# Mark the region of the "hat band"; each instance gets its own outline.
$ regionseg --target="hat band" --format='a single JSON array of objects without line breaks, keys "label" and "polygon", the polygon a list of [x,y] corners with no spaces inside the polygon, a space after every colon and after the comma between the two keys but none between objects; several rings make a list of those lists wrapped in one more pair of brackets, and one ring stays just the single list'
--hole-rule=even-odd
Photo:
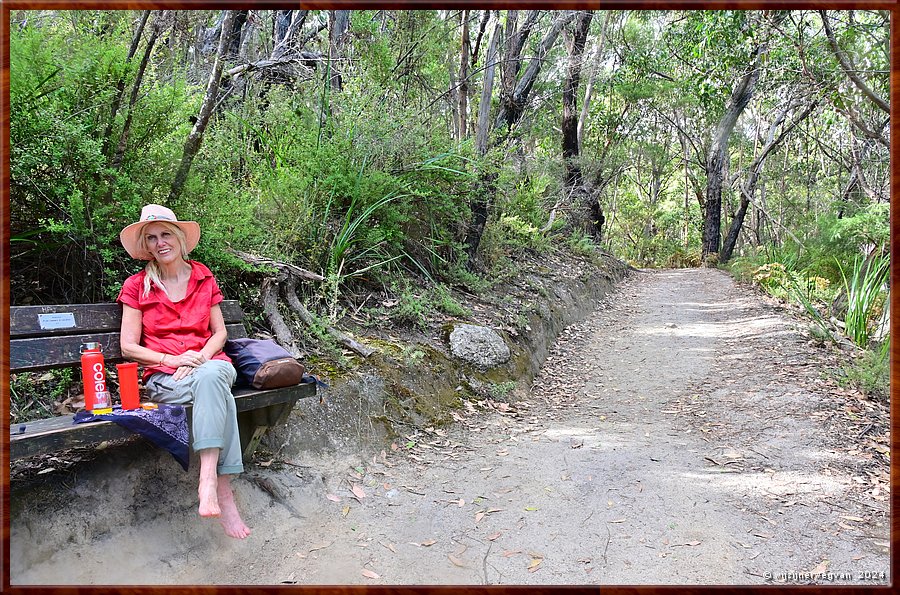
[{"label": "hat band", "polygon": [[173,221],[175,220],[171,218],[163,215],[155,215],[151,214],[146,217],[145,221],[160,220]]}]

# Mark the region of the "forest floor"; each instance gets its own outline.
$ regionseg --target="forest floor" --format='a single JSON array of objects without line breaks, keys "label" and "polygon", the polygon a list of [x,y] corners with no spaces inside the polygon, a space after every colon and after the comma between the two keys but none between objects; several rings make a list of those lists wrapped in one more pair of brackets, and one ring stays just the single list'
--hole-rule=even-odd
[{"label": "forest floor", "polygon": [[460,410],[452,427],[419,429],[366,458],[269,462],[251,468],[235,483],[236,497],[254,534],[242,542],[224,537],[214,521],[200,521],[192,511],[156,518],[105,537],[92,551],[102,559],[129,561],[105,566],[102,578],[73,551],[61,551],[12,578],[16,582],[228,584],[881,584],[889,583],[888,406],[838,386],[830,373],[844,356],[810,342],[803,322],[778,305],[711,268],[634,273],[587,320],[564,331],[528,394]]}]

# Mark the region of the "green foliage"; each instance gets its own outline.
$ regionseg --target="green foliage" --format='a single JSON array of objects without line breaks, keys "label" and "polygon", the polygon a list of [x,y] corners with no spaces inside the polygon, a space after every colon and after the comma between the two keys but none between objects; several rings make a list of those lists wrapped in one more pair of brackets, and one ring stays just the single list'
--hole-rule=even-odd
[{"label": "green foliage", "polygon": [[[145,86],[135,110],[128,145],[119,170],[109,168],[110,154],[104,154],[104,132],[109,122],[113,97],[120,78],[129,90],[136,66],[125,62],[127,46],[121,42],[129,21],[116,13],[75,13],[70,18],[49,19],[40,26],[13,27],[10,33],[10,179],[13,237],[19,240],[13,247],[13,296],[17,303],[36,295],[54,294],[76,302],[106,301],[114,298],[124,276],[136,270],[135,263],[124,253],[118,240],[119,229],[134,221],[141,205],[159,199],[170,170],[157,164],[174,162],[167,157],[181,150],[170,135],[185,112],[185,86],[181,83]],[[124,117],[121,109],[110,131],[110,153],[116,145]]]},{"label": "green foliage", "polygon": [[573,230],[569,235],[566,241],[566,244],[573,253],[583,256],[588,256],[596,253],[598,247],[590,237],[580,230]]},{"label": "green foliage", "polygon": [[76,380],[72,367],[41,373],[22,373],[10,375],[10,423],[21,423],[36,419],[46,418],[55,415],[55,405],[65,399],[71,390],[75,390],[80,384],[80,379]]},{"label": "green foliage", "polygon": [[471,316],[471,311],[460,304],[452,295],[446,286],[439,285],[434,288],[433,303],[438,310],[450,316],[465,318]]},{"label": "green foliage", "polygon": [[511,392],[517,387],[517,383],[514,381],[506,381],[506,382],[490,384],[488,388],[491,398],[501,401],[505,401]]},{"label": "green foliage", "polygon": [[887,284],[889,271],[889,258],[885,256],[876,256],[870,261],[856,259],[848,280],[842,267],[841,272],[847,299],[847,312],[844,320],[846,333],[855,344],[864,348],[868,346],[873,324],[877,321],[886,300],[884,288]]},{"label": "green foliage", "polygon": [[851,386],[858,389],[871,398],[890,399],[890,371],[888,353],[888,342],[886,341],[879,349],[863,351],[857,359],[842,368],[841,382],[846,386]]}]

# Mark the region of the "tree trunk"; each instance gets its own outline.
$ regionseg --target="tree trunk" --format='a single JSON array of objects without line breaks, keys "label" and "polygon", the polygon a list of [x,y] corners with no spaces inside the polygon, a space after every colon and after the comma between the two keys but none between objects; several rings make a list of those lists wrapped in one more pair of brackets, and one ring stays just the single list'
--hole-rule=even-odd
[{"label": "tree trunk", "polygon": [[[297,32],[302,28],[308,14],[309,10],[278,10],[276,20],[276,27],[273,42],[273,48],[271,56],[274,60],[292,52],[292,46],[296,45]],[[299,50],[300,46],[293,49]]]},{"label": "tree trunk", "polygon": [[471,56],[471,67],[474,68],[477,63],[480,50],[480,46],[490,18],[490,10],[482,11],[482,15],[477,36],[474,45],[472,45]]},{"label": "tree trunk", "polygon": [[[111,107],[109,120],[103,134],[103,154],[108,156],[111,145],[111,141],[112,131],[124,92],[126,81],[124,76],[117,82],[116,94],[113,100]],[[145,10],[142,14],[139,24],[134,36],[125,63],[129,63],[135,54],[144,30],[146,23],[151,12],[150,10]]]},{"label": "tree trunk", "polygon": [[570,187],[581,183],[581,172],[577,160],[580,153],[578,134],[577,92],[579,87],[585,43],[594,11],[580,11],[576,19],[569,50],[567,73],[562,95],[563,110],[562,129],[562,152],[566,170],[565,177],[565,185]]},{"label": "tree trunk", "polygon": [[469,11],[463,10],[461,14],[462,23],[460,56],[458,96],[458,124],[457,128],[458,134],[457,140],[461,142],[468,138],[468,106],[469,84],[470,39],[468,22],[469,18]]},{"label": "tree trunk", "polygon": [[830,25],[830,21],[826,10],[820,10],[819,13],[822,20],[825,32],[832,50],[840,64],[842,69],[847,76],[862,93],[865,96],[875,105],[885,113],[890,114],[890,104],[882,98],[870,88],[866,84],[858,75],[858,70],[850,58],[839,46]]},{"label": "tree trunk", "polygon": [[476,153],[478,157],[482,157],[487,153],[490,122],[489,118],[496,66],[498,38],[500,34],[501,23],[498,18],[490,38],[487,55],[481,96],[476,127]]},{"label": "tree trunk", "polygon": [[512,10],[507,12],[506,26],[503,57],[501,64],[501,72],[500,105],[509,105],[513,100],[516,81],[522,62],[522,53],[524,46],[542,11],[529,11],[521,28],[517,30],[519,11]]},{"label": "tree trunk", "polygon": [[809,105],[775,137],[776,129],[784,122],[788,107],[781,111],[776,117],[768,132],[766,143],[749,168],[748,178],[741,190],[741,198],[738,210],[731,224],[721,251],[718,258],[718,263],[724,263],[731,259],[746,213],[754,195],[758,181],[766,159],[788,134],[801,122],[806,119],[818,103],[814,102]]},{"label": "tree trunk", "polygon": [[[491,99],[493,92],[494,78],[498,40],[501,24],[498,18],[490,38],[487,55],[483,85],[476,128],[476,155],[480,158],[485,156],[488,150],[489,120]],[[464,241],[468,258],[468,267],[473,269],[476,258],[477,252],[487,219],[488,211],[488,192],[492,197],[494,191],[493,184],[497,175],[482,173],[479,178],[479,191],[475,193],[475,197],[470,205],[472,212],[472,218]]]},{"label": "tree trunk", "polygon": [[241,36],[244,25],[247,22],[249,11],[244,10],[242,11],[233,11],[234,14],[230,26],[227,27],[223,25],[223,31],[227,32],[227,38],[226,56],[229,60],[238,57],[241,45]]},{"label": "tree trunk", "polygon": [[607,30],[612,11],[607,11],[602,28],[600,40],[594,52],[590,61],[591,66],[585,90],[583,103],[577,125],[577,132],[578,146],[582,147],[584,130],[589,111],[590,102],[592,97],[594,81],[600,66],[599,62],[604,48],[607,35]]},{"label": "tree trunk", "polygon": [[689,231],[690,209],[690,182],[689,165],[690,155],[688,146],[688,142],[684,134],[679,129],[679,138],[681,145],[683,157],[684,177],[684,196],[682,233],[683,247],[685,251],[689,248]]},{"label": "tree trunk", "polygon": [[[176,201],[182,192],[194,158],[200,147],[209,118],[218,95],[219,84],[224,63],[224,57],[229,36],[223,34],[220,38],[217,54],[204,98],[195,124],[184,145],[182,158],[167,199],[171,202]],[[222,26],[222,31],[230,31],[234,11],[226,11]]]},{"label": "tree trunk", "polygon": [[532,88],[543,65],[547,55],[555,43],[562,28],[574,18],[576,13],[572,11],[566,11],[556,18],[540,43],[537,53],[529,62],[522,76],[515,86],[508,102],[501,102],[500,108],[494,124],[494,128],[503,130],[504,135],[508,134],[520,118],[524,110]]},{"label": "tree trunk", "polygon": [[761,45],[756,48],[749,65],[735,87],[727,104],[725,112],[719,122],[714,135],[706,163],[707,181],[705,200],[705,217],[702,246],[702,258],[705,262],[710,255],[717,255],[720,247],[720,237],[722,190],[728,158],[728,141],[737,121],[752,97],[760,72],[760,56],[766,49]]},{"label": "tree trunk", "polygon": [[[510,130],[521,116],[531,90],[547,54],[554,44],[562,28],[575,17],[575,12],[566,12],[557,17],[552,26],[541,42],[537,54],[529,63],[522,77],[516,85],[513,92],[513,107],[509,109],[501,104],[494,128],[504,126],[504,135],[496,142],[504,143]],[[497,173],[483,173],[479,176],[480,188],[470,206],[473,216],[468,228],[464,242],[469,259],[469,268],[473,267],[477,252],[487,219],[488,211],[496,193]],[[496,55],[496,38],[491,43],[494,48],[493,53],[489,50],[488,64],[485,73],[485,85],[479,110],[479,125],[476,134],[476,147],[480,155],[486,155],[490,130],[487,123],[490,107],[490,98],[487,69],[492,68],[495,60],[489,56]],[[491,37],[497,38],[501,26],[499,20]],[[489,79],[493,87],[493,72]]]},{"label": "tree trunk", "polygon": [[153,49],[160,33],[160,23],[156,20],[151,27],[151,32],[139,69],[132,87],[126,118],[120,135],[115,154],[111,162],[111,169],[118,170],[121,166],[130,133],[130,128],[133,116],[133,110],[137,100],[139,90]]},{"label": "tree trunk", "polygon": [[341,92],[343,87],[342,70],[338,65],[339,61],[342,59],[345,36],[350,24],[350,11],[346,10],[338,10],[336,11],[329,11],[329,50],[330,76],[330,83],[332,91],[337,92]]}]

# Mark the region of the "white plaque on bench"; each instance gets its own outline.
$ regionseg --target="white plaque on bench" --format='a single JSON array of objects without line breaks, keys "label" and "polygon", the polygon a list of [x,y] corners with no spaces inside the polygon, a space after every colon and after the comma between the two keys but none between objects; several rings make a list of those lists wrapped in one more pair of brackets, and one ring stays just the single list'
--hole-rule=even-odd
[{"label": "white plaque on bench", "polygon": [[53,313],[51,314],[38,314],[40,328],[44,330],[67,328],[75,328],[76,326],[75,318],[73,313]]}]

